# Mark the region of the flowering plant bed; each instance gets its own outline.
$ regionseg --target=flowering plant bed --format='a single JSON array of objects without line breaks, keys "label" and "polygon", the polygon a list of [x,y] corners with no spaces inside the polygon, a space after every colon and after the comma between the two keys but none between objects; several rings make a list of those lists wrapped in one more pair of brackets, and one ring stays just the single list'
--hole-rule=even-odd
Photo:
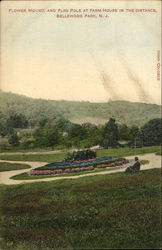
[{"label": "flowering plant bed", "polygon": [[37,175],[35,176],[42,175],[54,175],[59,174],[70,173],[79,172],[86,171],[90,171],[96,169],[92,166],[89,167],[81,168],[63,169],[65,170],[61,169],[53,170],[34,170],[30,171],[30,175]]},{"label": "flowering plant bed", "polygon": [[63,162],[65,161],[51,163],[44,166],[37,168],[40,170],[48,170],[61,169],[72,168],[79,167],[92,166],[92,165],[96,167],[98,165],[103,164],[112,163],[119,160],[120,159],[108,157],[101,157],[99,158],[91,159],[87,160],[77,161],[71,163]]},{"label": "flowering plant bed", "polygon": [[[100,162],[99,163],[99,159],[101,160],[101,158],[95,159],[98,161],[91,160],[91,162],[94,162],[93,166],[92,164],[88,166],[84,165],[85,166],[80,165],[81,167],[65,166],[63,168],[62,164],[60,167],[55,165],[53,169],[53,165],[51,164],[47,164],[46,166],[32,170],[31,170],[29,174],[32,175],[36,176],[41,175],[54,175],[61,174],[78,172],[91,171],[97,168],[109,168],[113,167],[122,166],[123,164],[127,164],[129,161],[124,158],[117,159],[111,160],[113,159],[105,161],[106,156],[105,158],[104,156]],[[50,166],[49,168],[49,165],[51,166],[52,165],[52,169]],[[104,158],[104,161],[103,159]]]}]

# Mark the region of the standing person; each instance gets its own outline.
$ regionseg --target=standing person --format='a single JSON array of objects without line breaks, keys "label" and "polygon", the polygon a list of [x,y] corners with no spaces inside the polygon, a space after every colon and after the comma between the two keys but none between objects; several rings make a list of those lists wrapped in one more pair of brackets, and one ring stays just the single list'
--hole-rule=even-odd
[{"label": "standing person", "polygon": [[138,172],[140,169],[140,165],[141,165],[138,157],[136,157],[134,158],[135,162],[132,166],[126,167],[128,168],[124,171],[127,172]]}]

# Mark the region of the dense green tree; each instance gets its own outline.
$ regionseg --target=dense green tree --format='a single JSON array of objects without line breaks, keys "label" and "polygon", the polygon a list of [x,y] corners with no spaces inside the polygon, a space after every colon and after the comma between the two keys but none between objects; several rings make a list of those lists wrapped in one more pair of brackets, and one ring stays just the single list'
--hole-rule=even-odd
[{"label": "dense green tree", "polygon": [[133,140],[137,135],[139,131],[139,128],[136,126],[129,127],[125,124],[120,125],[118,126],[119,134],[119,140]]},{"label": "dense green tree", "polygon": [[59,143],[59,138],[60,140],[59,136],[59,132],[54,128],[50,128],[52,129],[47,129],[46,134],[46,146],[54,148],[54,146],[58,145]]},{"label": "dense green tree", "polygon": [[36,130],[34,134],[35,145],[41,147],[50,147],[54,148],[57,144],[58,146],[61,136],[61,134],[58,128],[57,123],[55,119],[51,119],[53,120],[48,120],[45,122],[44,123],[42,122],[38,128]]},{"label": "dense green tree", "polygon": [[13,134],[14,130],[13,128],[6,125],[6,123],[0,122],[0,136],[5,137],[5,136],[9,136]]},{"label": "dense green tree", "polygon": [[0,136],[3,137],[5,136],[5,123],[3,118],[4,116],[2,112],[0,110]]},{"label": "dense green tree", "polygon": [[72,138],[84,139],[86,135],[86,131],[84,127],[79,124],[73,124],[70,129],[69,132],[69,137]]},{"label": "dense green tree", "polygon": [[24,138],[20,141],[21,145],[21,148],[26,149],[33,148],[34,144],[34,142],[32,138]]},{"label": "dense green tree", "polygon": [[105,124],[104,133],[104,139],[102,144],[104,148],[112,147],[116,147],[118,144],[118,127],[115,121],[115,119],[111,118],[110,118],[108,122]]},{"label": "dense green tree", "polygon": [[19,138],[17,134],[17,133],[14,132],[12,135],[11,134],[8,141],[10,145],[14,146],[18,146],[19,144]]},{"label": "dense green tree", "polygon": [[137,136],[139,132],[139,128],[136,126],[128,127],[127,125],[123,124],[124,125],[120,125],[118,126],[119,130],[119,140],[128,141],[129,141],[129,145],[133,145],[131,144],[136,143],[137,139]]},{"label": "dense green tree", "polygon": [[73,123],[66,119],[62,117],[58,119],[56,119],[56,123],[59,130],[59,131],[63,132],[67,132],[68,133],[73,125]]},{"label": "dense green tree", "polygon": [[127,125],[123,124],[118,126],[119,135],[118,139],[121,140],[130,140],[130,129]]},{"label": "dense green tree", "polygon": [[134,140],[137,136],[139,132],[139,128],[136,126],[132,126],[130,129],[129,134],[129,138],[130,140]]},{"label": "dense green tree", "polygon": [[88,123],[85,123],[81,125],[77,124],[73,124],[71,125],[69,130],[68,131],[68,135],[66,138],[66,143],[67,141],[73,146],[79,148],[88,148],[95,145],[100,144],[102,140],[102,131],[101,126],[97,127],[96,125]]},{"label": "dense green tree", "polygon": [[142,145],[144,146],[161,145],[162,141],[161,142],[162,136],[162,119],[160,118],[155,119],[151,120],[144,125],[140,130],[138,138],[139,138]]},{"label": "dense green tree", "polygon": [[46,123],[48,120],[49,119],[43,118],[45,119],[41,119],[39,123],[40,128],[41,127],[44,127]]},{"label": "dense green tree", "polygon": [[0,113],[0,135],[1,137],[5,137],[5,136],[13,134],[13,128],[11,127],[7,127],[6,123],[6,119],[5,115],[1,112]]},{"label": "dense green tree", "polygon": [[89,144],[89,147],[92,146],[96,145],[101,143],[102,139],[102,131],[99,125],[98,127],[95,125],[90,123],[86,123],[81,126],[83,127],[85,131],[85,135],[84,140],[86,145],[87,144],[86,148],[87,147],[88,147]]},{"label": "dense green tree", "polygon": [[26,128],[28,126],[28,122],[25,116],[26,115],[20,114],[12,114],[14,115],[9,115],[11,116],[7,119],[6,124],[7,128]]},{"label": "dense green tree", "polygon": [[5,124],[4,126],[3,122],[0,121],[0,136],[4,137],[6,135],[5,128]]}]

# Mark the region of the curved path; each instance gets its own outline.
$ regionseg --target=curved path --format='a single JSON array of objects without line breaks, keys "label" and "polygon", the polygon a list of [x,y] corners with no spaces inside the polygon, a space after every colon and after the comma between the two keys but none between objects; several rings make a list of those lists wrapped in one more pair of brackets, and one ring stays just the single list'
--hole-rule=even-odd
[{"label": "curved path", "polygon": [[[0,184],[7,184],[9,185],[14,184],[18,184],[35,182],[50,181],[66,179],[76,179],[84,177],[98,175],[102,175],[125,171],[125,168],[130,164],[128,164],[123,167],[124,168],[119,169],[107,170],[100,172],[96,172],[85,174],[73,176],[67,176],[53,177],[41,179],[25,180],[13,180],[9,178],[12,177],[12,176],[26,172],[30,171],[28,170],[30,169],[26,169],[10,171],[1,172],[0,175]],[[161,168],[161,157],[160,155],[156,155],[153,153],[149,153],[151,154],[140,155],[138,156],[140,160],[148,160],[149,162],[150,163],[141,166],[141,170],[156,168]],[[47,164],[47,162],[36,162],[12,161],[0,160],[0,162],[20,163],[24,163],[30,165],[31,167],[31,169],[39,167],[43,165]],[[134,156],[125,157],[130,160],[134,159]]]}]

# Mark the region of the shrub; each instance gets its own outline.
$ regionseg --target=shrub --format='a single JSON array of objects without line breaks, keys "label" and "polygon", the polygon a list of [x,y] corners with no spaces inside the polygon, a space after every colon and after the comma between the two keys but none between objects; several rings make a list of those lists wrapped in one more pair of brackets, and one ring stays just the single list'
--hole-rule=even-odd
[{"label": "shrub", "polygon": [[88,149],[86,150],[78,151],[74,151],[71,153],[69,153],[67,158],[65,158],[65,162],[75,161],[80,160],[86,160],[96,158],[96,152],[92,150]]}]

